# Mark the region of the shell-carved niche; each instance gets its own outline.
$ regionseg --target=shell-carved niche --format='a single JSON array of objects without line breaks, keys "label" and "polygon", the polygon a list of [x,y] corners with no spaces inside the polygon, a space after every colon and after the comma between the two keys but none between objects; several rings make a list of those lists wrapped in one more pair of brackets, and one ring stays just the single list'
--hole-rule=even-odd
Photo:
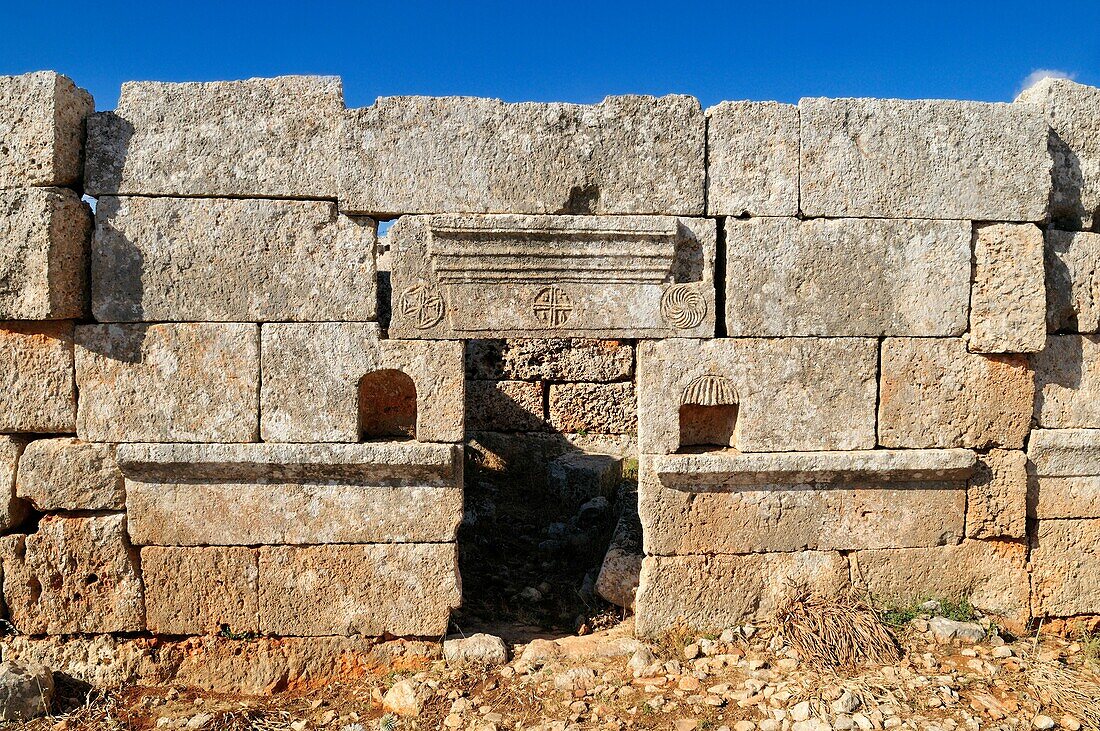
[{"label": "shell-carved niche", "polygon": [[722,449],[736,447],[737,423],[739,400],[734,383],[726,377],[707,373],[693,379],[681,393],[679,415],[680,448],[692,451],[703,449]]}]

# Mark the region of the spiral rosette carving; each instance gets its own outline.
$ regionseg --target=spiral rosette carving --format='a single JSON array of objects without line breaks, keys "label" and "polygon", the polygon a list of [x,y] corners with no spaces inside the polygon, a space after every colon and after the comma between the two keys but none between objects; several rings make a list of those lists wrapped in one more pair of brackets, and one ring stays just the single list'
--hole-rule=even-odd
[{"label": "spiral rosette carving", "polygon": [[405,289],[401,295],[400,310],[403,315],[411,318],[414,326],[418,329],[426,329],[437,325],[443,318],[445,311],[445,305],[442,296],[429,286],[421,282]]},{"label": "spiral rosette carving", "polygon": [[681,329],[690,329],[696,327],[702,323],[707,313],[707,304],[705,298],[698,292],[689,286],[680,284],[671,286],[663,293],[660,305],[660,310],[663,318],[674,327]]}]

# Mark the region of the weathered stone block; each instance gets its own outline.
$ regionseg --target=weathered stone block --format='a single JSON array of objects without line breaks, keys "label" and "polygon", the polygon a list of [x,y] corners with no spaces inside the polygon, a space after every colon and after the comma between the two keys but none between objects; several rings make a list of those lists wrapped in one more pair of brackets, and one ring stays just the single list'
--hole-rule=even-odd
[{"label": "weathered stone block", "polygon": [[711,337],[715,330],[714,268],[716,232],[714,220],[650,216],[530,216],[505,214],[412,216],[402,218],[388,231],[393,253],[391,336],[402,338],[483,338],[546,336],[596,338],[676,337]]},{"label": "weathered stone block", "polygon": [[74,438],[66,438],[37,439],[27,445],[20,461],[16,489],[18,496],[28,500],[40,511],[121,510],[125,508],[125,491],[123,477],[115,458],[115,445],[86,443]]},{"label": "weathered stone block", "polygon": [[1046,148],[1048,128],[1039,109],[1029,105],[994,104],[964,101],[873,99],[819,99],[800,100],[800,205],[805,216],[963,219],[993,221],[1043,221],[1046,216],[1051,164]]},{"label": "weathered stone block", "polygon": [[137,553],[127,539],[124,514],[92,517],[44,516],[34,534],[6,536],[0,544],[3,562],[3,594],[11,621],[22,634],[63,634],[131,632],[144,630],[144,600]]},{"label": "weathered stone block", "polygon": [[1046,336],[1046,306],[1043,232],[1033,224],[994,223],[974,226],[974,280],[970,301],[970,351],[982,353],[1028,353],[1042,351]]},{"label": "weathered stone block", "polygon": [[160,198],[156,197],[102,197],[96,210],[96,233],[92,256],[92,308],[97,321],[266,321],[373,320],[377,301],[374,264],[375,222],[364,218],[354,219],[338,215],[334,203],[316,201]]},{"label": "weathered stone block", "polygon": [[1100,427],[1100,336],[1062,335],[1050,335],[1044,350],[1031,356],[1036,391],[1034,419],[1037,427],[1058,429]]},{"label": "weathered stone block", "polygon": [[636,634],[644,638],[654,638],[668,631],[688,628],[701,632],[717,632],[755,620],[770,619],[778,605],[805,587],[824,595],[836,594],[845,590],[848,583],[848,564],[840,554],[829,552],[803,552],[734,556],[651,556],[644,559],[636,603]]},{"label": "weathered stone block", "polygon": [[48,323],[11,323],[0,323],[0,432],[62,433],[75,431],[77,403],[74,385],[73,324],[68,322]]},{"label": "weathered stone block", "polygon": [[1016,101],[1039,107],[1049,126],[1048,148],[1053,164],[1050,198],[1050,215],[1053,222],[1061,228],[1092,230],[1100,223],[1096,213],[1100,208],[1100,89],[1064,79],[1047,78],[1037,83],[1021,93]]},{"label": "weathered stone block", "polygon": [[644,557],[642,546],[642,529],[637,510],[637,495],[629,497],[630,504],[624,506],[616,526],[595,583],[596,594],[615,605],[633,611]]},{"label": "weathered stone block", "polygon": [[87,298],[86,255],[91,229],[91,217],[87,207],[73,191],[57,188],[26,188],[0,192],[0,320],[45,320],[79,318],[85,315]]},{"label": "weathered stone block", "polygon": [[911,450],[891,452],[878,450],[857,452],[820,452],[749,454],[726,452],[702,455],[643,456],[640,461],[639,510],[647,555],[733,554],[812,550],[847,550],[904,546],[932,546],[958,542],[962,538],[966,505],[966,479],[974,465],[974,454],[963,450]]},{"label": "weathered stone block", "polygon": [[121,445],[118,458],[126,475],[128,520],[131,539],[138,545],[244,545],[452,541],[462,516],[462,476],[459,446],[403,442],[353,444]]},{"label": "weathered stone block", "polygon": [[1029,427],[1034,390],[1032,374],[1024,357],[1011,355],[989,356],[968,353],[964,339],[887,338],[882,342],[880,395],[878,428],[880,445],[890,448],[964,447],[969,448],[999,447],[1021,449]]},{"label": "weathered stone block", "polygon": [[94,103],[90,94],[79,88],[68,78],[51,71],[43,71],[16,76],[0,76],[0,138],[4,143],[0,150],[0,189],[30,186],[66,186],[79,184],[82,168],[82,148],[85,120],[94,110]]},{"label": "weathered stone block", "polygon": [[1036,429],[1031,432],[1028,449],[1030,479],[1028,501],[1028,516],[1042,519],[1053,518],[1100,518],[1100,429],[1076,429],[1050,430]]},{"label": "weathered stone block", "polygon": [[561,382],[608,382],[628,380],[634,375],[634,348],[628,343],[612,340],[550,338],[546,339],[474,340],[466,342],[466,369],[468,378],[487,380],[545,380]]},{"label": "weathered stone block", "polygon": [[261,435],[265,442],[357,442],[361,440],[361,414],[390,407],[386,400],[360,396],[362,378],[375,372],[390,375],[396,370],[411,380],[415,394],[415,439],[424,442],[455,442],[463,440],[464,402],[463,347],[461,342],[399,341],[381,340],[377,324],[337,323],[293,324],[265,324],[262,329]]},{"label": "weathered stone block", "polygon": [[730,336],[776,336],[799,335],[852,336],[907,335],[960,335],[966,330],[971,276],[971,228],[969,222],[850,219],[799,220],[794,218],[761,218],[742,220],[727,218],[726,223],[726,323]]},{"label": "weathered stone block", "polygon": [[719,437],[742,452],[874,449],[875,411],[877,372],[877,341],[870,339],[820,339],[816,338],[732,339],[710,340],[668,340],[638,344],[638,390],[648,395],[639,402],[639,440],[642,453],[655,454],[670,453],[695,444],[714,444]]},{"label": "weathered stone block", "polygon": [[622,478],[622,458],[604,454],[588,454],[581,452],[568,452],[556,458],[547,465],[547,481],[550,491],[561,500],[562,504],[575,508],[593,497],[602,496],[612,498]]},{"label": "weathered stone block", "polygon": [[25,517],[28,511],[26,503],[16,497],[16,485],[17,467],[24,449],[23,442],[7,436],[0,436],[0,530],[8,530],[19,524]]},{"label": "weathered stone block", "polygon": [[1045,238],[1046,298],[1047,324],[1049,332],[1066,332],[1093,333],[1100,331],[1100,283],[1096,279],[1100,264],[1100,234],[1061,231],[1048,227]]},{"label": "weathered stone block", "polygon": [[1062,617],[1100,614],[1100,519],[1083,520],[1040,520],[1031,547],[1032,611],[1036,617]]},{"label": "weathered stone block", "polygon": [[631,434],[637,431],[637,399],[633,383],[594,384],[580,383],[550,385],[549,414],[550,422],[557,431],[569,432],[612,434]]},{"label": "weathered stone block", "polygon": [[953,546],[862,551],[850,554],[853,581],[869,592],[874,601],[885,605],[908,606],[915,600],[931,597],[955,600],[967,599],[977,608],[986,613],[1005,618],[1020,627],[1029,620],[1029,579],[1026,567],[1027,546],[1019,542],[969,540]]},{"label": "weathered stone block", "polygon": [[297,636],[362,634],[366,635],[429,636],[439,637],[446,633],[451,610],[459,606],[461,597],[455,543],[432,544],[315,546],[306,548],[268,547],[259,550],[260,595],[259,608],[261,631],[272,634]]},{"label": "weathered stone block", "polygon": [[141,550],[141,569],[145,587],[146,623],[150,632],[177,635],[215,634],[224,628],[235,633],[255,632],[259,630],[258,603],[258,551],[247,548],[225,547],[181,548],[146,547]]},{"label": "weathered stone block", "polygon": [[968,538],[983,539],[1003,537],[1022,539],[1026,537],[1027,499],[1028,490],[1027,457],[1023,451],[994,449],[978,456],[978,469],[967,485],[966,534]]},{"label": "weathered stone block", "polygon": [[795,216],[798,212],[799,117],[798,106],[773,102],[726,101],[707,109],[707,215],[734,216]]},{"label": "weathered stone block", "polygon": [[486,430],[507,432],[540,431],[546,430],[547,426],[543,416],[544,385],[539,382],[531,382],[504,380],[500,381],[488,381],[472,380],[466,382],[466,425],[469,430]]},{"label": "weathered stone block", "polygon": [[617,96],[595,105],[525,103],[513,104],[482,98],[383,97],[370,107],[348,111],[344,120],[339,199],[345,210],[373,214],[433,213],[704,214],[705,118],[697,100],[687,96]]},{"label": "weathered stone block", "polygon": [[259,373],[259,327],[249,324],[182,323],[143,325],[93,325],[77,327],[76,381],[81,395],[76,429],[84,441],[211,442],[244,442],[257,440]]},{"label": "weathered stone block", "polygon": [[547,483],[547,466],[563,454],[580,451],[585,453],[604,454],[622,458],[636,457],[638,450],[637,439],[630,435],[564,434],[558,432],[540,433],[504,433],[483,431],[470,433],[467,443],[467,463],[471,468],[505,475],[510,479],[521,479],[533,487],[545,487]]},{"label": "weathered stone block", "polygon": [[115,111],[93,115],[88,122],[86,189],[94,196],[114,194],[296,198],[336,198],[337,133],[344,110],[342,84],[338,77],[285,76],[276,78],[206,83],[130,82],[123,84]]}]

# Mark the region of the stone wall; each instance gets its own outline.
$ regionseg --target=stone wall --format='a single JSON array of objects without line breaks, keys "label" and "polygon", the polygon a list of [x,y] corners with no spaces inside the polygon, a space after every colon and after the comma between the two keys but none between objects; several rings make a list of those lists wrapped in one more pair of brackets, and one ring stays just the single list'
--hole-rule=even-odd
[{"label": "stone wall", "polygon": [[[692,97],[610,97],[597,105],[504,103],[487,99],[394,97],[348,111],[338,79],[301,77],[196,84],[126,83],[116,111],[94,114],[91,98],[61,75],[41,73],[0,80],[0,436],[6,495],[0,549],[7,620],[20,635],[441,636],[462,596],[454,543],[463,508],[463,444],[492,460],[541,466],[570,449],[639,457],[645,556],[636,607],[640,634],[655,635],[683,624],[712,631],[767,614],[790,591],[864,589],[881,602],[963,597],[1012,626],[1100,612],[1100,293],[1100,90],[1061,80],[1040,82],[1014,103],[805,98],[798,105],[729,101],[705,111]],[[379,257],[377,222],[395,219]]]}]

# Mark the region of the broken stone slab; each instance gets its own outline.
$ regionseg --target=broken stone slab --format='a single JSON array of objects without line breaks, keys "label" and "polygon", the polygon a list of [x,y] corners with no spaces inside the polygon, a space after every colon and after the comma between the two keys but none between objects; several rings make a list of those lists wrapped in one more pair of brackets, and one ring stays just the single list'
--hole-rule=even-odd
[{"label": "broken stone slab", "polygon": [[1022,631],[1030,617],[1029,604],[1030,585],[1027,568],[1027,546],[1019,542],[984,540],[966,540],[956,545],[859,551],[850,554],[853,582],[867,591],[876,603],[885,606],[910,606],[914,601],[933,596],[945,600],[969,600],[974,607],[987,614],[1003,618]]},{"label": "broken stone slab", "polygon": [[1053,430],[1036,429],[1031,432],[1028,447],[1030,481],[1028,511],[1031,518],[1100,518],[1100,429],[1075,429]]},{"label": "broken stone slab", "polygon": [[856,99],[809,98],[800,100],[800,204],[806,217],[849,217],[916,218],[1022,222],[1045,221],[1052,165],[1047,151],[1048,126],[1038,106],[942,100]]},{"label": "broken stone slab", "polygon": [[798,212],[799,117],[798,106],[774,102],[726,101],[706,110],[707,128],[707,214],[713,216],[796,216]]},{"label": "broken stone slab", "polygon": [[994,223],[975,225],[974,230],[974,279],[970,299],[970,338],[968,346],[972,353],[1030,353],[1042,350],[1046,337],[1046,295],[1043,232],[1033,224]]},{"label": "broken stone slab", "polygon": [[776,339],[732,338],[709,340],[669,340],[639,343],[637,389],[648,396],[639,400],[639,440],[642,454],[667,454],[683,448],[734,447],[744,452],[847,450],[875,448],[875,409],[877,381],[878,342],[873,339],[780,338]]},{"label": "broken stone slab", "polygon": [[462,342],[382,340],[378,324],[361,323],[263,324],[262,341],[261,435],[265,442],[361,442],[360,406],[367,415],[400,407],[399,399],[369,397],[361,404],[360,385],[363,377],[376,372],[391,378],[391,385],[400,382],[393,370],[411,379],[415,394],[415,439],[422,442],[457,442],[463,440],[465,407]]},{"label": "broken stone slab", "polygon": [[[993,449],[978,456],[978,468],[967,484],[966,527],[966,537],[975,539],[1004,538],[1024,539],[1026,535],[1027,502],[1028,488],[1027,457],[1023,451]],[[1034,430],[1031,434],[1032,441],[1035,434]]]},{"label": "broken stone slab", "polygon": [[936,336],[961,335],[966,329],[971,283],[971,224],[966,221],[839,219],[754,218],[745,220],[726,218],[726,320],[729,336],[870,336],[893,335]]},{"label": "broken stone slab", "polygon": [[55,691],[53,673],[46,667],[39,665],[22,665],[8,661],[0,663],[0,720],[31,720],[45,715],[50,711]]},{"label": "broken stone slab", "polygon": [[1032,356],[1030,360],[1034,372],[1035,390],[1034,420],[1037,427],[1055,429],[1088,428],[1100,427],[1100,336],[1088,335],[1050,335],[1044,350]]},{"label": "broken stone slab", "polygon": [[123,477],[115,458],[115,446],[110,444],[88,443],[69,437],[45,439],[37,439],[28,443],[20,460],[16,489],[18,496],[30,502],[40,511],[121,510],[125,508],[125,490]]},{"label": "broken stone slab", "polygon": [[316,201],[164,198],[166,197],[100,197],[96,212],[96,233],[91,258],[93,314],[99,322],[178,321],[265,321],[374,320],[376,315],[375,224],[371,219],[338,216],[335,203]]},{"label": "broken stone slab", "polygon": [[223,633],[228,635],[254,633],[259,629],[258,604],[258,552],[250,548],[221,546],[192,548],[146,547],[141,549],[141,568],[145,589],[146,621],[149,631],[157,634],[186,635]]},{"label": "broken stone slab", "polygon": [[1077,615],[1094,615],[1100,613],[1100,519],[1079,520],[1039,520],[1037,531],[1032,540],[1030,561],[1032,588],[1032,611],[1036,617],[1067,617]]},{"label": "broken stone slab", "polygon": [[622,459],[604,454],[588,454],[581,452],[566,452],[549,463],[547,467],[547,482],[551,492],[567,506],[575,508],[595,496],[611,497],[622,478]]},{"label": "broken stone slab", "polygon": [[742,555],[649,556],[643,562],[636,606],[636,634],[643,638],[655,638],[673,629],[689,629],[698,633],[719,632],[728,627],[740,626],[749,621],[770,619],[779,605],[793,596],[803,586],[825,596],[839,594],[848,587],[848,563],[838,552],[804,552]]},{"label": "broken stone slab", "polygon": [[705,117],[697,100],[687,96],[612,96],[595,105],[551,103],[505,103],[499,100],[468,97],[405,97],[381,97],[372,106],[346,112],[341,139],[339,199],[343,210],[366,214],[453,213],[645,214],[703,215],[704,211],[705,151]]},{"label": "broken stone slab", "polygon": [[0,189],[34,186],[74,186],[80,183],[83,161],[82,148],[86,118],[95,111],[91,94],[79,88],[68,78],[51,71],[42,71],[15,76],[0,76],[0,139],[5,140],[0,150]]},{"label": "broken stone slab", "polygon": [[71,322],[15,323],[0,323],[0,432],[48,433],[70,433],[75,431],[77,406],[74,382],[73,326]]},{"label": "broken stone slab", "polygon": [[621,383],[599,384],[576,383],[566,384],[553,384],[549,386],[549,421],[556,431],[567,432],[605,434],[634,434],[637,430],[637,398],[633,383]]},{"label": "broken stone slab", "polygon": [[87,517],[45,516],[34,534],[5,536],[0,543],[3,565],[3,593],[10,621],[20,633],[36,635],[133,632],[145,630],[143,590],[137,553],[128,540],[124,514]]},{"label": "broken stone slab", "polygon": [[90,195],[145,195],[211,197],[336,198],[337,139],[344,110],[342,83],[338,77],[287,76],[223,82],[194,83],[130,82],[123,84],[116,109],[89,118],[85,186]]},{"label": "broken stone slab", "polygon": [[545,431],[548,427],[543,417],[544,384],[540,382],[513,381],[509,380],[492,381],[468,380],[466,384],[466,406],[465,411],[466,427],[471,430],[485,430],[507,432]]},{"label": "broken stone slab", "polygon": [[356,444],[121,445],[118,458],[126,474],[127,509],[131,539],[135,544],[181,546],[412,542],[453,541],[462,516],[461,452],[457,446],[408,442]]},{"label": "broken stone slab", "polygon": [[633,458],[638,454],[637,441],[633,436],[623,435],[541,433],[507,433],[480,431],[471,433],[466,443],[468,460],[478,470],[483,470],[508,479],[521,479],[533,487],[544,488],[547,484],[547,465],[564,453],[575,452],[606,454],[622,458]]},{"label": "broken stone slab", "polygon": [[247,442],[256,440],[259,381],[259,328],[256,324],[214,323],[170,323],[158,324],[85,325],[76,327],[76,382],[81,394],[76,432],[83,441],[128,442]]},{"label": "broken stone slab", "polygon": [[1097,280],[1097,273],[1100,268],[1100,234],[1081,232],[1070,232],[1047,228],[1045,242],[1047,328],[1051,332],[1097,333],[1100,329],[1100,284]]},{"label": "broken stone slab", "polygon": [[75,192],[59,188],[25,188],[0,192],[0,320],[52,320],[84,317],[87,311],[87,276],[85,271],[88,243],[92,228],[90,211]]},{"label": "broken stone slab", "polygon": [[508,647],[500,637],[482,633],[476,633],[467,637],[457,637],[444,640],[443,645],[443,655],[448,664],[452,666],[472,666],[485,667],[505,665],[508,661]]},{"label": "broken stone slab", "polygon": [[259,563],[260,588],[259,609],[261,631],[270,634],[293,636],[335,635],[380,635],[438,637],[446,634],[451,610],[460,606],[461,597],[455,543],[389,545],[383,544],[261,548]]},{"label": "broken stone slab", "polygon": [[0,530],[8,530],[18,525],[26,516],[29,508],[25,502],[17,497],[16,481],[17,473],[17,467],[24,449],[24,442],[8,436],[0,436]]},{"label": "broken stone slab", "polygon": [[1051,220],[1060,228],[1090,230],[1100,223],[1096,213],[1100,208],[1100,114],[1100,89],[1064,79],[1046,78],[1021,92],[1016,101],[1022,105],[1038,107],[1049,125],[1048,152],[1053,161],[1050,207]]},{"label": "broken stone slab", "polygon": [[1034,391],[1033,375],[1026,358],[1016,355],[983,355],[969,353],[964,339],[886,338],[882,344],[878,432],[880,445],[890,448],[976,448],[995,447],[1021,449],[1030,425]]},{"label": "broken stone slab", "polygon": [[393,254],[393,312],[389,333],[396,338],[488,339],[507,337],[651,338],[656,337],[711,337],[715,327],[714,266],[717,228],[714,220],[655,216],[539,216],[502,214],[410,216],[401,218],[388,232]]},{"label": "broken stone slab", "polygon": [[642,544],[642,528],[638,511],[638,495],[634,490],[624,490],[620,492],[621,512],[600,569],[595,585],[596,594],[615,605],[633,611],[635,607],[635,598],[644,556]]},{"label": "broken stone slab", "polygon": [[609,382],[630,380],[634,373],[634,349],[630,343],[611,340],[551,338],[547,339],[472,340],[466,342],[466,370],[468,378],[483,380],[509,380],[571,382]]},{"label": "broken stone slab", "polygon": [[986,631],[980,624],[969,622],[963,622],[951,620],[944,617],[937,616],[928,621],[930,630],[937,641],[943,643],[954,641],[960,641],[968,643],[980,642],[986,635]]},{"label": "broken stone slab", "polygon": [[[748,455],[744,454],[645,456],[640,460],[639,505],[646,555],[734,554],[803,551],[850,550],[904,546],[934,546],[958,542],[963,536],[966,507],[966,477],[973,468],[974,454],[960,449],[961,455],[916,455],[909,461],[904,452],[894,453],[895,474],[888,471],[888,460],[878,460],[882,467],[856,453],[852,454],[853,472],[838,472],[847,455],[836,453]],[[804,471],[817,455],[822,455],[821,472]],[[776,469],[774,473],[752,467],[752,462],[767,462]],[[920,471],[932,461],[934,468]]]}]

